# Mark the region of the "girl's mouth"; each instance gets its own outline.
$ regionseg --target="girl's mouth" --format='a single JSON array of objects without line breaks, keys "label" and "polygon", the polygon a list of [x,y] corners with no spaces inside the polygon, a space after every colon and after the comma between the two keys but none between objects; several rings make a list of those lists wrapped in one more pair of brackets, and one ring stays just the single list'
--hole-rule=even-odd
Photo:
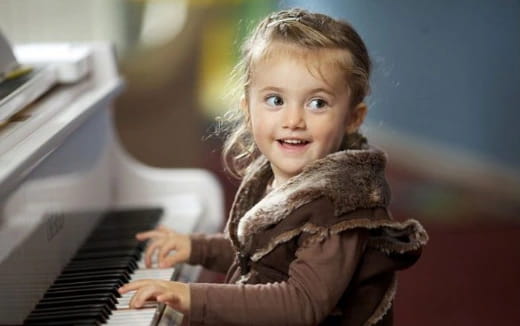
[{"label": "girl's mouth", "polygon": [[299,139],[279,139],[278,142],[280,142],[282,144],[284,143],[292,145],[300,145],[309,143],[308,141]]},{"label": "girl's mouth", "polygon": [[288,139],[278,139],[277,141],[283,149],[292,150],[300,150],[306,148],[306,146],[311,142],[306,140],[300,139],[292,139],[286,138]]}]

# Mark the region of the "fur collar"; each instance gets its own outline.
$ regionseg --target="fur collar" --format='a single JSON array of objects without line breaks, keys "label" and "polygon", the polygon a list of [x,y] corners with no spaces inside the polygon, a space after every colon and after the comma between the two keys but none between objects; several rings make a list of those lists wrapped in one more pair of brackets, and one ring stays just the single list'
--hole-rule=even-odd
[{"label": "fur collar", "polygon": [[274,224],[278,223],[298,208],[322,196],[328,197],[333,204],[336,216],[361,208],[384,207],[388,205],[390,197],[389,189],[384,176],[384,170],[386,163],[386,156],[382,151],[372,148],[357,150],[345,150],[333,153],[308,165],[300,174],[289,179],[287,183],[272,191],[262,198],[267,185],[272,177],[272,172],[268,161],[263,156],[256,160],[250,167],[237,193],[233,207],[227,227],[228,234],[234,244],[238,248],[248,247],[247,243],[251,236]]}]

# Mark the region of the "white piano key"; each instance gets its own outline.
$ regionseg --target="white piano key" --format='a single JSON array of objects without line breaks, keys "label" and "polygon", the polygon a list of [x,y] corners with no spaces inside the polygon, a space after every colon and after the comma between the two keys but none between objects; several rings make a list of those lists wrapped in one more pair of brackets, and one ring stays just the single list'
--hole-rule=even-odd
[{"label": "white piano key", "polygon": [[173,274],[175,269],[173,268],[167,268],[163,269],[137,269],[131,276],[131,281],[150,278],[157,279],[170,280]]},{"label": "white piano key", "polygon": [[109,319],[104,325],[114,326],[119,325],[149,325],[153,320],[156,313],[156,308],[147,308],[149,309],[133,310],[119,310],[113,311]]}]

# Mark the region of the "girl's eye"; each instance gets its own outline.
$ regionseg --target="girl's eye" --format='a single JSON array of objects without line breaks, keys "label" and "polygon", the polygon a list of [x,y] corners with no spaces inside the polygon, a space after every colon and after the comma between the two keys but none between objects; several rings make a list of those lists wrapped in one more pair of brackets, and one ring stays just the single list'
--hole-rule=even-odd
[{"label": "girl's eye", "polygon": [[270,96],[268,96],[265,101],[270,106],[280,106],[284,104],[283,100],[280,96],[274,95]]},{"label": "girl's eye", "polygon": [[313,110],[320,110],[327,106],[328,104],[325,100],[317,98],[316,99],[312,99],[309,103],[309,107]]}]

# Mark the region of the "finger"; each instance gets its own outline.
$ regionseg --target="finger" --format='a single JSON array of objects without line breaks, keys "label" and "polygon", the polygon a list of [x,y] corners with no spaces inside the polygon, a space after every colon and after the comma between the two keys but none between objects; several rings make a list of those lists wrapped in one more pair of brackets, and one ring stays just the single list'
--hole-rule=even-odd
[{"label": "finger", "polygon": [[152,238],[160,237],[165,234],[164,233],[163,231],[155,230],[150,230],[152,231],[148,231],[137,233],[135,238],[141,241]]},{"label": "finger", "polygon": [[124,285],[118,289],[118,292],[121,294],[127,293],[128,292],[137,290],[142,287],[145,286],[150,283],[151,280],[147,279],[145,279],[141,280],[133,281]]},{"label": "finger", "polygon": [[166,257],[161,259],[159,262],[159,267],[162,268],[166,268],[174,266],[178,263],[180,259],[179,258],[180,256],[176,253],[177,254],[170,255]]},{"label": "finger", "polygon": [[138,283],[139,287],[134,295],[131,299],[129,303],[129,308],[141,308],[148,301],[156,301],[156,297],[164,293],[168,289],[167,284],[171,282],[168,281],[151,279],[144,279],[146,280],[135,281],[131,283]]},{"label": "finger", "polygon": [[158,241],[154,241],[147,246],[145,253],[145,266],[148,268],[150,268],[152,264],[152,258],[154,254],[155,250],[157,250],[163,246],[164,240],[156,240]]},{"label": "finger", "polygon": [[171,242],[166,242],[160,249],[158,254],[158,258],[159,266],[163,268],[169,266],[164,266],[164,262],[171,252],[177,248],[176,244]]},{"label": "finger", "polygon": [[139,289],[136,293],[131,299],[129,303],[129,307],[134,309],[135,308],[141,308],[144,304],[146,301],[150,301],[154,300],[157,295],[159,294],[156,286],[152,284],[150,284]]}]

